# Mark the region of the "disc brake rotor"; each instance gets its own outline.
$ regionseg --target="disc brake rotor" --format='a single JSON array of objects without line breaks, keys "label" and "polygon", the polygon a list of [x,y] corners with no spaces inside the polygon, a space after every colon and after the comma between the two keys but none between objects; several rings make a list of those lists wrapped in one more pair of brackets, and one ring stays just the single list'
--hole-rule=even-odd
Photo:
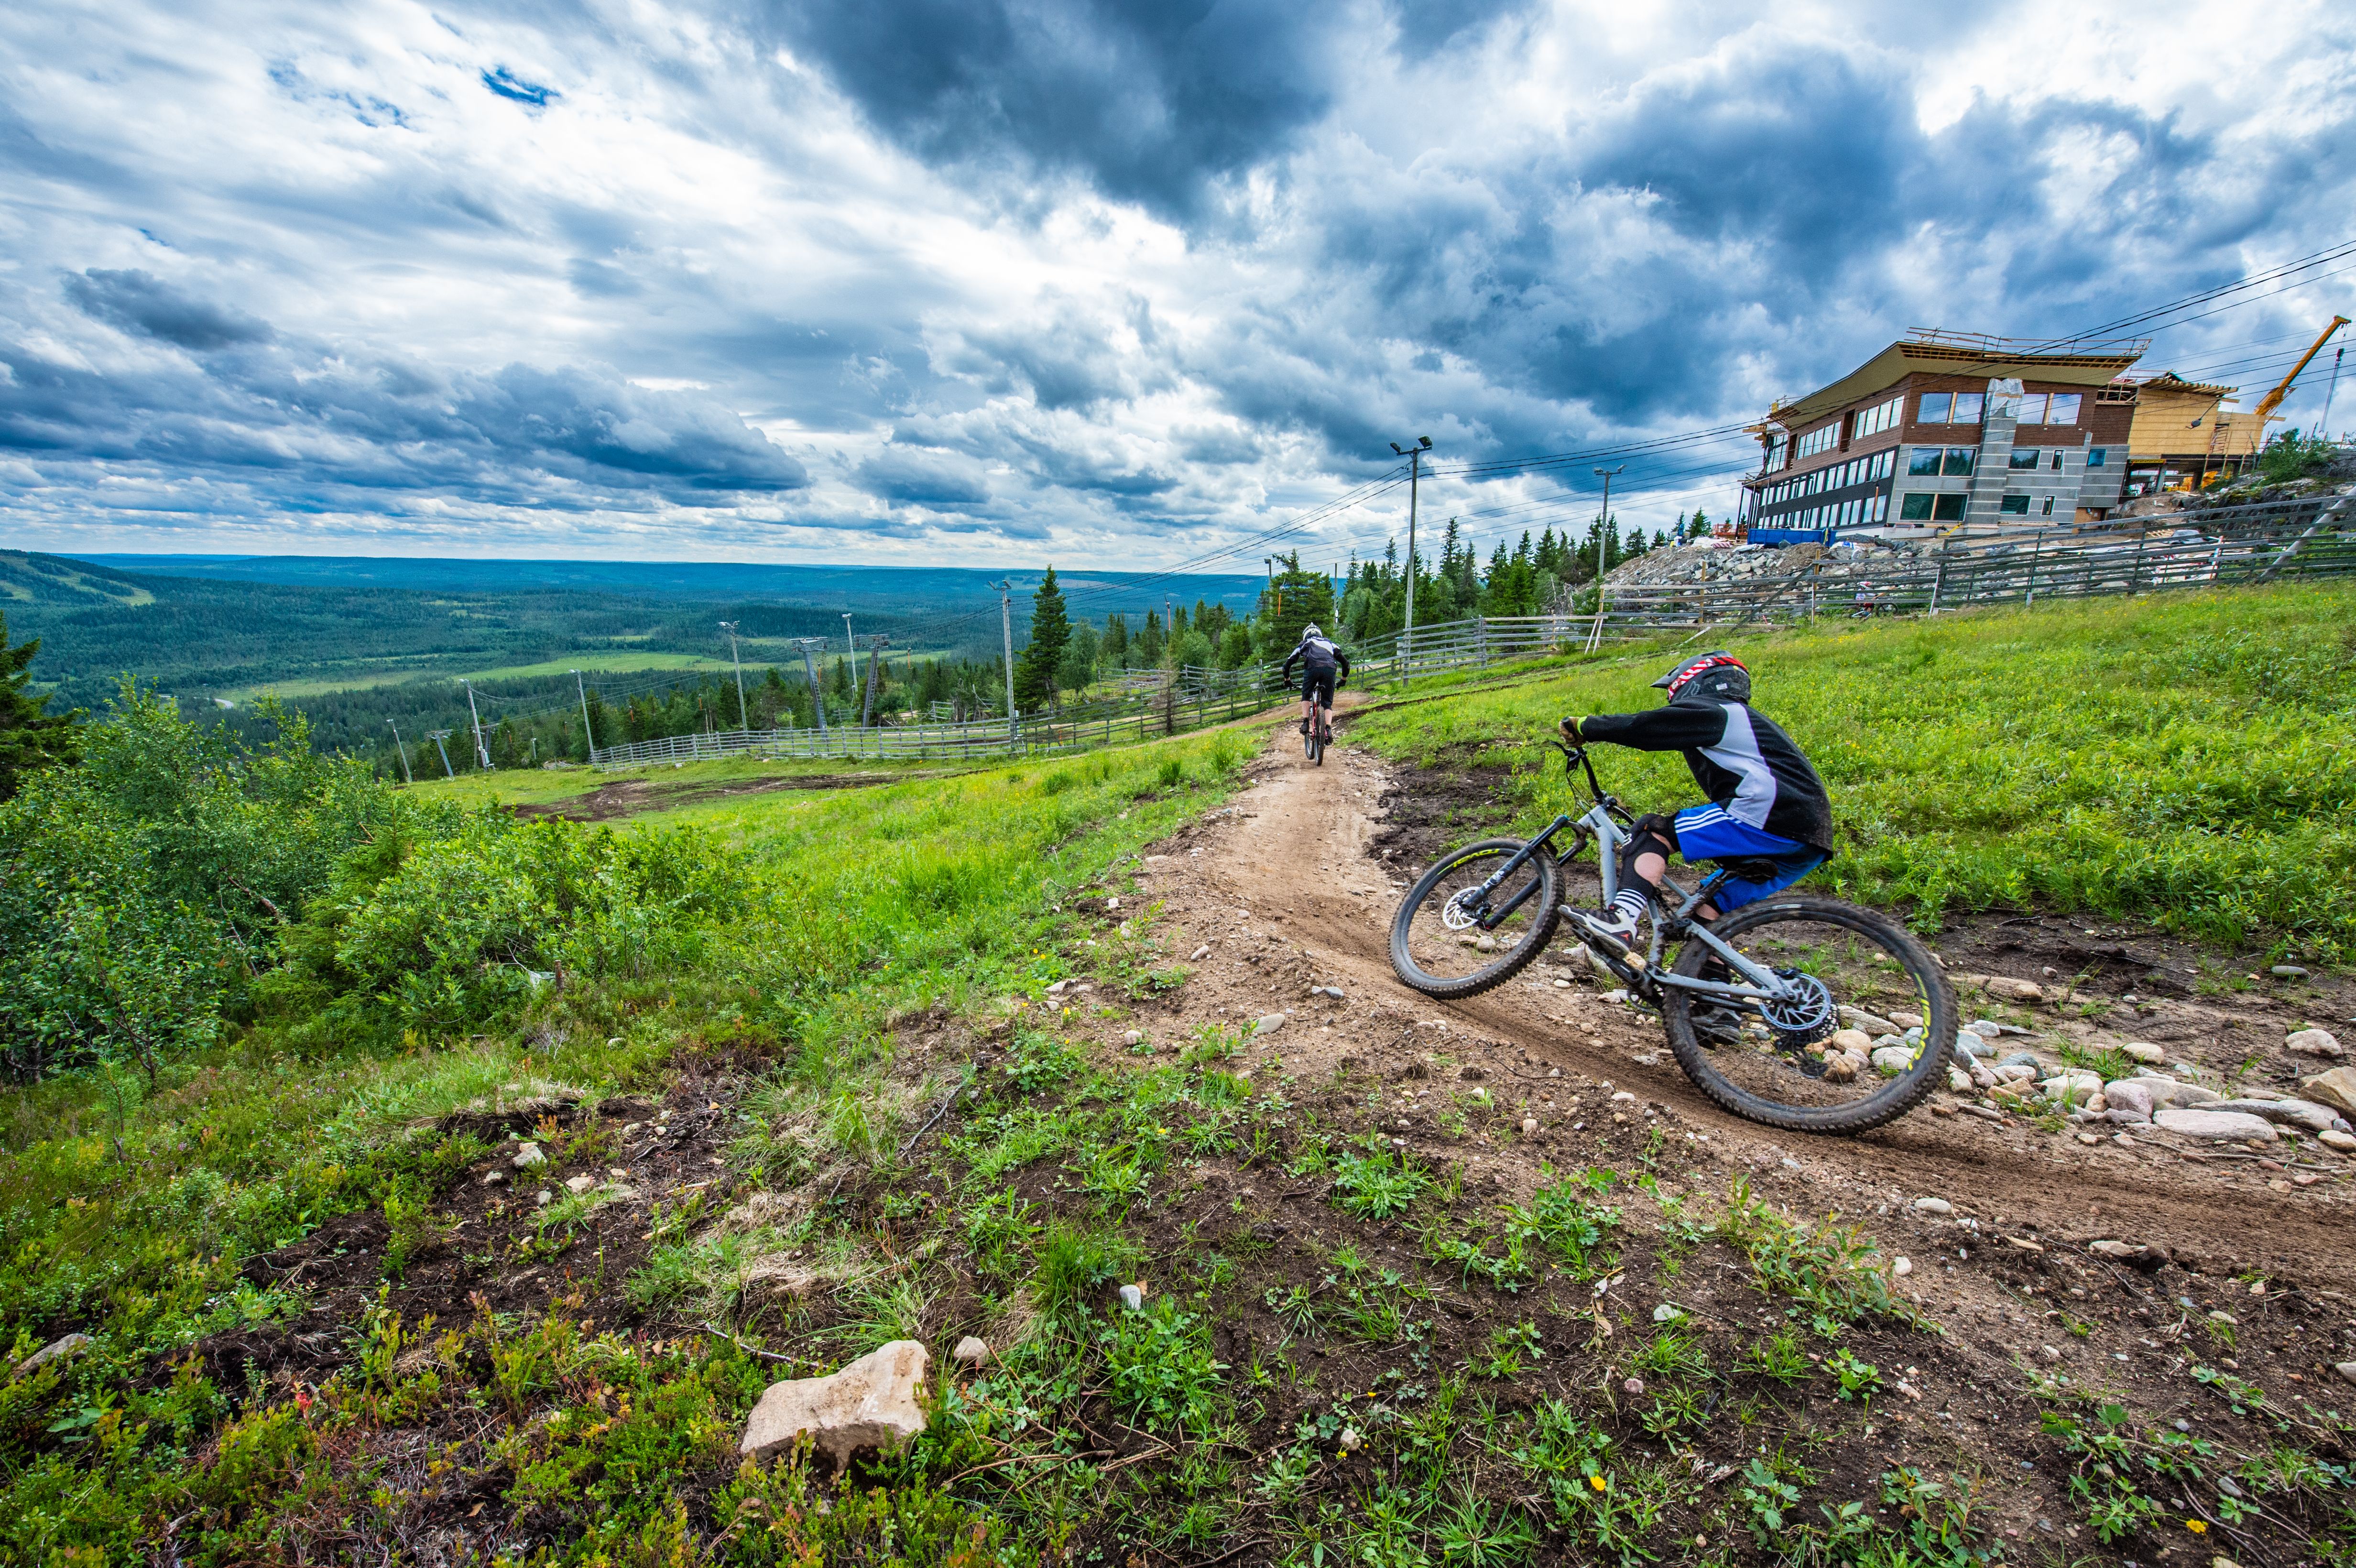
[{"label": "disc brake rotor", "polygon": [[1826,1036],[1837,1015],[1837,1008],[1830,989],[1819,978],[1793,968],[1779,968],[1774,971],[1784,994],[1759,1004],[1767,1021],[1786,1042],[1804,1045]]},{"label": "disc brake rotor", "polygon": [[1445,928],[1457,932],[1467,931],[1479,923],[1480,916],[1477,906],[1468,906],[1466,901],[1477,892],[1479,889],[1465,889],[1451,896],[1443,905],[1440,912],[1440,919]]}]

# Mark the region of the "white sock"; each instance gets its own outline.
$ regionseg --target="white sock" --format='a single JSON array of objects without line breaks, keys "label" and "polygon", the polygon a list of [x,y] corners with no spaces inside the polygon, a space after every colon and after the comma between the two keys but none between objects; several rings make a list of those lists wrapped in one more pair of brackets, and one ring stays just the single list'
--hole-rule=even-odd
[{"label": "white sock", "polygon": [[1647,893],[1636,889],[1623,889],[1615,895],[1612,906],[1614,912],[1624,916],[1632,922],[1641,919],[1650,911],[1650,901]]}]

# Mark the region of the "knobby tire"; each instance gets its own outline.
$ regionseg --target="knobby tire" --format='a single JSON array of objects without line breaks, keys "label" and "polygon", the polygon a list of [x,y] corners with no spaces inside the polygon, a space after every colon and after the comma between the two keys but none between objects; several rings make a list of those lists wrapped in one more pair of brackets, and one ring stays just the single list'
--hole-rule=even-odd
[{"label": "knobby tire", "polygon": [[1437,860],[1409,891],[1395,916],[1390,935],[1390,954],[1395,971],[1408,987],[1438,999],[1457,999],[1481,994],[1513,977],[1546,949],[1552,938],[1560,915],[1556,862],[1552,854],[1542,848],[1527,864],[1537,869],[1540,885],[1534,897],[1542,901],[1542,910],[1519,943],[1501,955],[1495,963],[1463,977],[1449,979],[1426,974],[1415,961],[1408,944],[1414,918],[1426,897],[1451,868],[1467,859],[1503,849],[1509,855],[1522,846],[1523,840],[1499,837],[1465,844]]}]

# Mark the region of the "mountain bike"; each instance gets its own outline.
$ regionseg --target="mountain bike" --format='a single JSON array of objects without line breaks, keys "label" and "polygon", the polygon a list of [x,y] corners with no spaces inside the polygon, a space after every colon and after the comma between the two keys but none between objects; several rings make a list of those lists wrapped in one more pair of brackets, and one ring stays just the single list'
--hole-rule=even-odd
[{"label": "mountain bike", "polygon": [[[1911,1111],[1944,1076],[1958,1029],[1954,991],[1926,948],[1901,926],[1878,912],[1831,898],[1784,891],[1706,920],[1698,912],[1740,866],[1718,866],[1689,893],[1665,876],[1655,912],[1632,944],[1613,936],[1564,901],[1564,884],[1577,873],[1601,885],[1595,907],[1608,910],[1619,888],[1618,863],[1633,816],[1600,785],[1585,748],[1548,741],[1563,757],[1575,795],[1581,768],[1594,805],[1577,818],[1564,812],[1533,839],[1483,838],[1443,854],[1409,890],[1391,925],[1391,962],[1408,987],[1442,1000],[1472,997],[1506,982],[1546,949],[1566,918],[1600,968],[1620,981],[1630,1002],[1658,1014],[1679,1067],[1717,1104],[1744,1118],[1789,1130],[1854,1135],[1885,1124]],[[1860,1052],[1858,1039],[1834,1040],[1844,1029],[1858,1029],[1870,1043]],[[1597,853],[1591,872],[1575,865],[1590,846]]]},{"label": "mountain bike", "polygon": [[1312,718],[1304,738],[1305,754],[1313,764],[1322,766],[1324,753],[1331,741],[1331,709],[1320,702],[1312,707]]}]

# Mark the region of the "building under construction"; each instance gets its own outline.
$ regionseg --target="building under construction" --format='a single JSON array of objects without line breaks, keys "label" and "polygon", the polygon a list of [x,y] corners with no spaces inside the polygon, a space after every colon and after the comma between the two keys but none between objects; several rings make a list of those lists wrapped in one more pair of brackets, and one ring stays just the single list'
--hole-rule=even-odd
[{"label": "building under construction", "polygon": [[2201,488],[2239,474],[2261,449],[2265,424],[2300,371],[2343,321],[2337,318],[2286,377],[2248,413],[2225,406],[2239,389],[2132,372],[2148,340],[2061,345],[1924,330],[1892,344],[1857,369],[1801,399],[1776,404],[1758,426],[1763,466],[1744,480],[1740,519],[1755,538],[1769,541],[1830,538],[1836,530],[1910,526],[1943,531],[2100,521],[2135,496],[2163,488]]}]

